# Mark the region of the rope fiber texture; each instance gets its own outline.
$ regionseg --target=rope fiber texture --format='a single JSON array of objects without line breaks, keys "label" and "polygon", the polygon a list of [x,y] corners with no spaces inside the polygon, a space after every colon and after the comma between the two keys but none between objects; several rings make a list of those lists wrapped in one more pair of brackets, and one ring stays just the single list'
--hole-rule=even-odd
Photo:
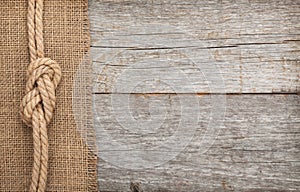
[{"label": "rope fiber texture", "polygon": [[21,102],[21,117],[26,125],[32,128],[33,132],[33,159],[34,159],[32,171],[32,175],[30,187],[30,192],[44,192],[46,188],[48,161],[48,149],[49,145],[48,143],[47,126],[51,121],[55,107],[55,103],[56,99],[55,95],[55,91],[61,79],[61,68],[57,63],[49,58],[44,58],[43,29],[43,0],[28,0],[28,14],[27,21],[29,44],[30,62],[27,73],[26,93]]}]

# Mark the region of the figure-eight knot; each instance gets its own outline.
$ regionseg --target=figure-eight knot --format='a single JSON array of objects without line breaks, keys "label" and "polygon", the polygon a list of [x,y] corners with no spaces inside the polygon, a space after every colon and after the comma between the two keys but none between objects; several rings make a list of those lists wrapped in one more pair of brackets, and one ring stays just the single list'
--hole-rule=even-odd
[{"label": "figure-eight knot", "polygon": [[21,113],[22,119],[28,126],[32,127],[33,122],[33,117],[34,111],[37,111],[40,107],[43,111],[45,120],[47,125],[52,120],[53,113],[55,106],[55,90],[60,82],[61,76],[61,69],[59,65],[54,61],[49,58],[39,58],[30,63],[27,73],[28,79],[26,85],[26,94],[23,98],[21,105]]},{"label": "figure-eight knot", "polygon": [[30,187],[30,192],[44,192],[46,188],[47,177],[48,159],[48,143],[47,126],[50,122],[52,118],[55,106],[55,90],[60,82],[61,76],[61,69],[59,65],[54,61],[48,58],[39,58],[32,61],[29,66],[27,73],[28,79],[26,85],[26,93],[21,103],[21,117],[24,122],[30,127],[32,127],[33,136],[34,156],[34,160],[32,172],[32,179]]}]

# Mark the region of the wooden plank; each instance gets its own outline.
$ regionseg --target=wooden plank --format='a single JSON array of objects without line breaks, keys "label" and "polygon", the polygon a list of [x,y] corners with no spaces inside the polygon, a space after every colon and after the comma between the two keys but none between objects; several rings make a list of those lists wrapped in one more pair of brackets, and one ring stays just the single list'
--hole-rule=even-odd
[{"label": "wooden plank", "polygon": [[[99,190],[104,191],[130,191],[130,182],[138,183],[146,191],[300,191],[299,134],[300,130],[299,95],[266,94],[258,95],[207,95],[202,93],[299,93],[299,53],[300,43],[299,24],[300,1],[261,0],[257,1],[187,1],[105,0],[90,0],[90,11],[92,45],[91,50],[94,68],[94,104],[96,123],[97,140],[99,148]],[[225,113],[224,123],[219,126],[221,116]],[[174,135],[179,138],[164,145]],[[224,96],[227,101],[224,108]],[[187,142],[187,148],[182,146]]]},{"label": "wooden plank", "polygon": [[[94,94],[95,125],[99,150],[98,174],[99,182],[99,190],[104,191],[130,191],[130,182],[137,183],[146,191],[263,191],[300,191],[300,110],[300,96],[288,94],[268,94],[228,95],[162,94]],[[164,145],[176,132],[180,133],[172,145]],[[209,125],[216,125],[215,121],[222,122],[218,130],[213,126],[208,129]],[[209,142],[202,142],[206,132]],[[186,148],[181,148],[180,144],[188,141]],[[152,161],[159,165],[153,167]],[[225,97],[226,103],[221,102]],[[196,121],[196,125],[192,124]]]},{"label": "wooden plank", "polygon": [[[299,92],[299,86],[300,62],[299,58],[300,24],[299,20],[300,6],[300,0],[289,0],[285,1],[275,0],[270,1],[264,0],[254,1],[250,0],[232,1],[215,0],[211,1],[182,1],[170,0],[164,1],[128,0],[124,1],[118,0],[90,0],[89,10],[91,26],[92,45],[91,50],[93,58],[95,80],[94,91],[100,93],[199,93],[277,93],[285,92],[292,93]],[[132,88],[129,84],[136,84]]]}]

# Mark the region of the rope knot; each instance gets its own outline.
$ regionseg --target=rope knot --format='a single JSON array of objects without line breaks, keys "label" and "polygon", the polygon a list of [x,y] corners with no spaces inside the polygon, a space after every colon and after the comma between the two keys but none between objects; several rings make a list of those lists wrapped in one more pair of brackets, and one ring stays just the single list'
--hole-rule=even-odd
[{"label": "rope knot", "polygon": [[23,98],[21,105],[21,115],[22,119],[27,125],[31,127],[33,123],[33,115],[35,112],[39,113],[40,118],[44,118],[47,124],[49,124],[52,118],[55,105],[55,101],[56,99],[55,94],[55,90],[60,82],[61,76],[61,69],[59,65],[54,61],[49,58],[39,58],[32,61],[29,66],[27,73],[28,79],[26,85],[26,94]]}]

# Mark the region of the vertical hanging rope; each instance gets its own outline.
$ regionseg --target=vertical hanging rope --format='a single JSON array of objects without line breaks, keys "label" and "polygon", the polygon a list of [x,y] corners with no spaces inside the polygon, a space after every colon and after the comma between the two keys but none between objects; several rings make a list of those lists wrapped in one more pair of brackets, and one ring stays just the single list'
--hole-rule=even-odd
[{"label": "vertical hanging rope", "polygon": [[52,118],[55,106],[55,91],[61,79],[61,70],[59,65],[54,61],[49,58],[44,58],[43,31],[43,0],[28,0],[28,22],[27,20],[29,44],[30,62],[27,73],[26,93],[21,103],[21,118],[30,128],[31,126],[33,131],[34,163],[33,161],[32,178],[30,188],[30,192],[34,192],[38,191],[41,192],[45,191],[47,178],[48,158],[48,143],[47,126],[50,122]]}]

